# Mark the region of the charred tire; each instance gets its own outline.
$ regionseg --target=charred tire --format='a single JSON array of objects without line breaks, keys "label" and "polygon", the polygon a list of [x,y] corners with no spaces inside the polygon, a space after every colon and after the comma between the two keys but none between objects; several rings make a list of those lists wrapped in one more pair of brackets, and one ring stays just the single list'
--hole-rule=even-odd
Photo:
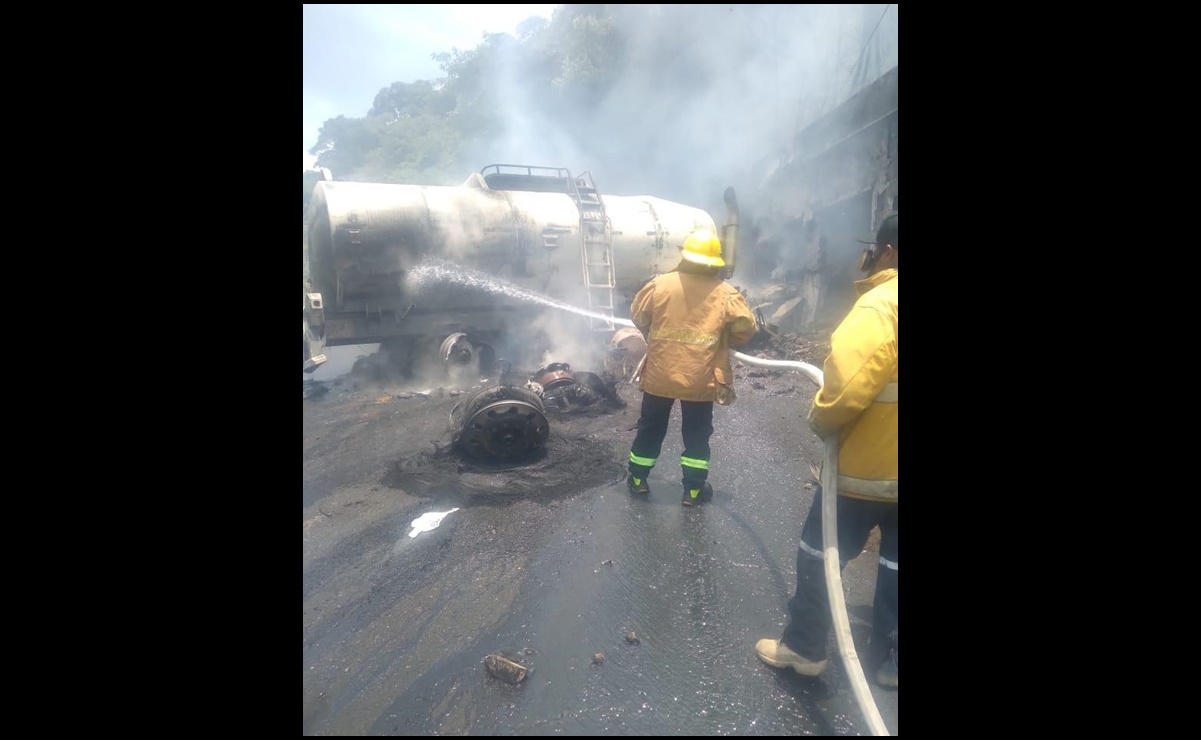
[{"label": "charred tire", "polygon": [[467,399],[452,410],[450,419],[454,432],[456,446],[466,455],[479,459],[511,459],[526,456],[544,447],[549,434],[549,424],[545,415],[542,399],[527,389],[510,386],[496,386],[484,390]]}]

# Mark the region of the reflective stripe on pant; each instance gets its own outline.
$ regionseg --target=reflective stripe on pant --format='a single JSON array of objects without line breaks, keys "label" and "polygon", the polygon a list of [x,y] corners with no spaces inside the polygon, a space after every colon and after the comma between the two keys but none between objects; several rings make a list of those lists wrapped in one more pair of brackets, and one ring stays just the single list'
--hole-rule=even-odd
[{"label": "reflective stripe on pant", "polygon": [[[681,456],[682,481],[685,486],[697,486],[707,479],[711,452],[709,442],[712,432],[713,402],[695,401],[681,401],[681,421],[684,450]],[[637,434],[631,448],[629,470],[632,476],[646,478],[657,461],[667,434],[669,420],[675,399],[644,393],[642,402]]]},{"label": "reflective stripe on pant", "polygon": [[[890,634],[898,630],[898,503],[868,501],[841,496],[837,502],[838,548],[842,567],[861,553],[873,528],[879,526],[881,533],[871,635],[867,650],[863,651],[865,670],[874,671],[886,655]],[[803,528],[797,555],[797,585],[795,594],[788,604],[789,620],[782,639],[789,648],[811,660],[825,659],[832,622],[828,598],[823,559],[821,510],[822,490],[819,485]]]}]

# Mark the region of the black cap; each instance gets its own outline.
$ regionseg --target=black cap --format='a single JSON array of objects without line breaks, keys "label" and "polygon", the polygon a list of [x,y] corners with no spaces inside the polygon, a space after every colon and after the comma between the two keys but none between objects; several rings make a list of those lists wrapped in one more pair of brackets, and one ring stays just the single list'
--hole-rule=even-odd
[{"label": "black cap", "polygon": [[894,248],[899,250],[898,239],[898,211],[893,211],[883,220],[874,238],[870,235],[864,238],[858,239],[859,243],[880,245],[889,244]]}]

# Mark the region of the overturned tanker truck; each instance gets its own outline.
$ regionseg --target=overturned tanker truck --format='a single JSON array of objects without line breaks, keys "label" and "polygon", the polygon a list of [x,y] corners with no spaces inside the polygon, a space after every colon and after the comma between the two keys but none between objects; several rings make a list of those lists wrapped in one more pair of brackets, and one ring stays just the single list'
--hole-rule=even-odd
[{"label": "overturned tanker truck", "polygon": [[445,365],[489,370],[495,362],[522,362],[523,351],[532,345],[531,327],[547,306],[515,297],[514,291],[481,290],[469,280],[442,280],[434,287],[418,279],[434,265],[444,272],[483,275],[496,283],[589,312],[580,319],[581,335],[594,334],[598,344],[630,343],[631,337],[609,319],[624,317],[633,296],[648,279],[675,268],[684,239],[697,228],[711,228],[723,239],[727,277],[732,276],[737,257],[738,206],[732,187],[725,190],[726,219],[720,228],[706,210],[649,196],[621,196],[602,193],[590,172],[575,174],[566,168],[495,164],[474,173],[460,186],[428,186],[324,180],[315,183],[307,216],[307,273],[304,288],[303,370],[310,374],[325,361],[324,346],[378,343],[403,370],[420,357],[435,357]]}]

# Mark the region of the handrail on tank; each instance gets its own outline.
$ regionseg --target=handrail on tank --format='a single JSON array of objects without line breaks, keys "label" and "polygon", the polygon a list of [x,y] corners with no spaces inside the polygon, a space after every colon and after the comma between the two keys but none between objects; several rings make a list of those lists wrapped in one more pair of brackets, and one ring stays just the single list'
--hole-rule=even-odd
[{"label": "handrail on tank", "polygon": [[[535,166],[511,164],[491,164],[480,169],[480,174],[486,176],[489,170],[495,168],[495,174],[523,174],[528,176],[549,177],[553,177],[563,179],[569,179],[571,175],[568,169],[560,167],[555,167]],[[501,172],[501,167],[512,168],[519,170],[525,170],[525,172]],[[536,174],[534,170],[546,171],[555,173],[554,175]]]},{"label": "handrail on tank", "polygon": [[[575,186],[571,171],[566,168],[546,167],[510,164],[492,164],[481,169],[481,176],[492,190],[512,190],[542,192],[551,192],[571,194]],[[503,172],[500,168],[509,168],[516,171]]]}]

